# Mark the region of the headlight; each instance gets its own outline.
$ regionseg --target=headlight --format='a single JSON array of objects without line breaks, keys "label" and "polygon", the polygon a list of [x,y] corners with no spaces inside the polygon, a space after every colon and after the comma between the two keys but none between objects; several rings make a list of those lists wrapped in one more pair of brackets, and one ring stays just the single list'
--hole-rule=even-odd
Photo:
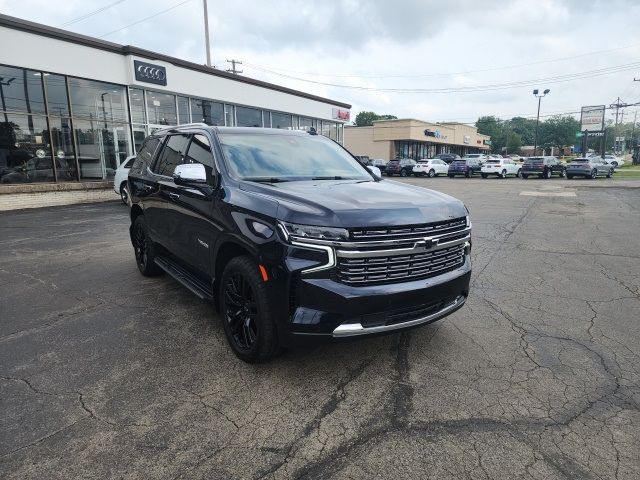
[{"label": "headlight", "polygon": [[349,237],[348,230],[341,228],[304,225],[287,223],[282,222],[282,224],[287,234],[301,239],[306,238],[321,240],[338,241],[343,241],[348,240]]}]

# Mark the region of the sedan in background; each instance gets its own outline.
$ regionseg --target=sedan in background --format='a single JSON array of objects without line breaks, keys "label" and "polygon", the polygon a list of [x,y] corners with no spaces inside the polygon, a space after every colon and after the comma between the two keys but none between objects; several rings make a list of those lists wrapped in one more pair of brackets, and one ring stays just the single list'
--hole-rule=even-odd
[{"label": "sedan in background", "polygon": [[411,176],[413,172],[413,168],[417,162],[412,159],[402,159],[398,160],[392,160],[388,163],[384,173],[388,176],[398,175],[404,177]]},{"label": "sedan in background", "polygon": [[136,157],[134,156],[130,156],[125,159],[116,170],[114,178],[114,183],[113,187],[115,192],[119,194],[123,203],[128,206],[129,198],[129,193],[127,183],[128,174],[131,167]]},{"label": "sedan in background", "polygon": [[522,179],[527,179],[529,176],[536,175],[540,178],[549,179],[554,175],[557,175],[564,178],[566,174],[566,167],[564,163],[560,161],[555,157],[551,156],[539,156],[537,157],[528,157],[524,162],[521,168]]},{"label": "sedan in background", "polygon": [[513,175],[517,177],[521,177],[521,165],[516,163],[509,158],[490,158],[481,166],[481,174],[482,178],[486,178],[490,175],[494,175],[500,178],[505,178],[509,175]]},{"label": "sedan in background", "polygon": [[449,168],[449,166],[443,159],[434,158],[430,159],[421,160],[418,164],[413,167],[413,175],[418,176],[425,176],[434,177],[441,174],[447,175]]},{"label": "sedan in background", "polygon": [[614,172],[614,166],[605,160],[603,160],[599,157],[590,157],[586,158],[576,158],[566,166],[566,175],[568,179],[572,179],[575,176],[581,176],[588,178],[595,179],[599,175],[603,175],[610,179]]}]

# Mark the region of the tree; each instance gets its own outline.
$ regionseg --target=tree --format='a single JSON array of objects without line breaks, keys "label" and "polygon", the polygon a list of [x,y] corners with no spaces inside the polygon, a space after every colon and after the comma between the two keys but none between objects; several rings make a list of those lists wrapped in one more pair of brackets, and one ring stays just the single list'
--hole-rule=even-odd
[{"label": "tree", "polygon": [[379,115],[374,112],[370,111],[362,111],[357,114],[354,122],[356,126],[372,126],[374,121],[379,120],[386,120],[397,119],[397,117],[392,115]]},{"label": "tree", "polygon": [[538,145],[543,146],[548,146],[561,148],[567,146],[575,144],[576,140],[575,134],[580,130],[580,122],[571,116],[556,115],[548,119],[540,124]]},{"label": "tree", "polygon": [[491,136],[491,152],[500,152],[506,144],[507,129],[505,129],[505,123],[501,120],[494,116],[484,116],[477,119],[476,126],[480,134]]},{"label": "tree", "polygon": [[521,139],[523,145],[534,145],[535,127],[535,120],[522,117],[514,117],[508,121],[510,130],[514,133],[519,135]]},{"label": "tree", "polygon": [[512,131],[508,133],[506,143],[506,151],[510,154],[518,154],[522,145],[522,140],[521,136],[517,133]]}]

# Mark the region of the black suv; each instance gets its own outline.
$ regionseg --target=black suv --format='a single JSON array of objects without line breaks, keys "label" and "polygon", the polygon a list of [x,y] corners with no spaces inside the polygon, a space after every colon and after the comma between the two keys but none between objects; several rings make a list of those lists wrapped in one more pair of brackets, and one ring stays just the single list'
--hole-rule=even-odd
[{"label": "black suv", "polygon": [[249,362],[267,361],[281,347],[392,331],[430,323],[462,307],[469,292],[471,233],[468,211],[461,201],[427,189],[377,179],[338,143],[313,133],[272,129],[220,127],[192,124],[156,132],[146,139],[129,173],[131,236],[138,268],[146,276],[167,272],[200,298],[215,301],[228,339],[237,357]]},{"label": "black suv", "polygon": [[387,165],[383,173],[388,176],[392,176],[395,174],[399,175],[402,177],[412,176],[413,172],[413,167],[418,163],[412,159],[398,159],[394,160],[390,160]]},{"label": "black suv", "polygon": [[540,178],[550,179],[553,175],[557,175],[560,177],[566,177],[566,165],[555,157],[550,156],[529,157],[524,160],[521,171],[523,180],[532,175],[536,175]]}]

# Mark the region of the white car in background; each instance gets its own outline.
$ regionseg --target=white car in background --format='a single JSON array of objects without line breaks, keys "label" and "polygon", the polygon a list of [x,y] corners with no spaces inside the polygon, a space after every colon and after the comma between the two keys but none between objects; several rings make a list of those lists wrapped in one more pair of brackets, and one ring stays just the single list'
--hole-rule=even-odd
[{"label": "white car in background", "polygon": [[428,159],[420,160],[418,164],[414,166],[412,171],[414,176],[425,176],[434,177],[441,174],[447,175],[449,166],[444,160],[433,158],[435,159]]},{"label": "white car in background", "polygon": [[[604,159],[607,163],[617,168],[623,166],[625,162],[624,161],[623,159],[612,154],[605,154]],[[593,153],[589,155],[589,158],[594,157],[601,157],[601,154]]]},{"label": "white car in background", "polygon": [[501,178],[505,178],[509,175],[513,175],[517,177],[521,177],[521,165],[516,163],[510,158],[488,158],[481,168],[481,174],[482,178],[486,178],[490,175],[495,175]]},{"label": "white car in background", "polygon": [[125,159],[115,171],[114,182],[114,191],[120,195],[122,202],[126,205],[128,205],[129,195],[127,184],[127,180],[130,169],[136,157],[134,156],[130,156]]}]

